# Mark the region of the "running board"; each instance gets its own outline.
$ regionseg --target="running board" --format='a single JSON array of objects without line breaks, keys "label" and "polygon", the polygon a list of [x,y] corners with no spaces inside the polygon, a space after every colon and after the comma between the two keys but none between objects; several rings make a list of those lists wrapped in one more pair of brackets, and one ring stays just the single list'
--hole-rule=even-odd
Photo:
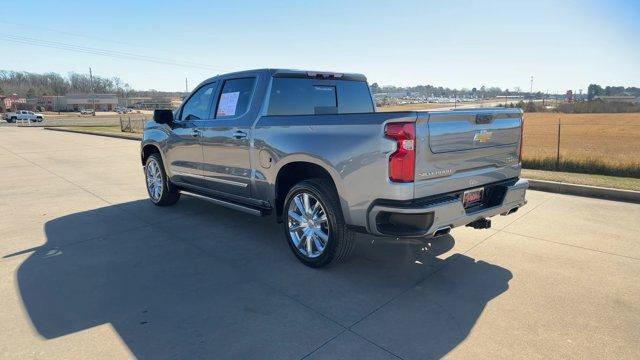
[{"label": "running board", "polygon": [[233,202],[199,194],[187,191],[181,190],[182,194],[190,196],[213,203],[219,205],[229,208],[247,213],[256,216],[265,216],[269,213],[265,210],[262,210],[257,208],[244,205]]}]

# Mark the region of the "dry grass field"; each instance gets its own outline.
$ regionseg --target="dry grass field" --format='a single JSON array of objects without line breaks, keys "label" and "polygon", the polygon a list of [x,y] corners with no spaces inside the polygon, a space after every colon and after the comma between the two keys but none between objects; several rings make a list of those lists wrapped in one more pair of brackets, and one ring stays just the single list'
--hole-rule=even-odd
[{"label": "dry grass field", "polygon": [[611,169],[606,173],[625,175],[637,176],[640,171],[640,113],[616,114],[571,114],[549,113],[525,113],[524,143],[523,154],[525,160],[534,164],[551,158],[547,162],[555,163],[557,153],[558,135],[558,126],[560,122],[560,160],[570,166],[585,167],[585,169],[601,167]]}]

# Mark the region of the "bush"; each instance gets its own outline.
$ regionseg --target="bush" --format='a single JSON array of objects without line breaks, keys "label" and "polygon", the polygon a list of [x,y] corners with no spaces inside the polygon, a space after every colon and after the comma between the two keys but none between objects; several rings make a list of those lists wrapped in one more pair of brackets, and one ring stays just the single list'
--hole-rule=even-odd
[{"label": "bush", "polygon": [[544,112],[548,111],[543,105],[542,103],[538,102],[532,102],[530,101],[526,102],[522,100],[519,101],[519,102],[515,104],[515,107],[522,109],[525,112]]},{"label": "bush", "polygon": [[515,106],[526,112],[556,112],[570,114],[593,113],[633,113],[640,112],[640,104],[636,104],[623,102],[605,102],[601,100],[584,101],[569,103],[563,103],[552,109],[548,109],[540,102],[527,102],[520,100]]},{"label": "bush", "polygon": [[621,102],[605,102],[601,100],[593,100],[584,102],[566,103],[559,105],[557,110],[562,113],[627,113],[640,112],[640,105],[636,104]]}]

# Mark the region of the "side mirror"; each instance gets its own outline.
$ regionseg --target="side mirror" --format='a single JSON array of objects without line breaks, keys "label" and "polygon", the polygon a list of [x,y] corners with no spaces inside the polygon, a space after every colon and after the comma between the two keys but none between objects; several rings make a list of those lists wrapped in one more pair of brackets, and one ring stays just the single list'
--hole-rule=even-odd
[{"label": "side mirror", "polygon": [[159,124],[165,124],[170,125],[172,124],[174,120],[173,115],[173,111],[168,109],[157,109],[155,110],[154,111],[153,118],[154,122],[155,122]]}]

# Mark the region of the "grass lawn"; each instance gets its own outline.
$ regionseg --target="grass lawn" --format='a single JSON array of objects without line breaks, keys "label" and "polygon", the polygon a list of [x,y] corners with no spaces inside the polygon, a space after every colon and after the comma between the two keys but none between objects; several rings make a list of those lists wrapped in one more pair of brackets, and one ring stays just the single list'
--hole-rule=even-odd
[{"label": "grass lawn", "polygon": [[522,178],[570,183],[574,184],[595,186],[613,188],[628,190],[640,191],[640,179],[636,178],[610,176],[562,172],[522,169]]},{"label": "grass lawn", "polygon": [[73,126],[68,128],[76,130],[92,131],[97,132],[112,132],[121,133],[121,130],[120,126]]}]

